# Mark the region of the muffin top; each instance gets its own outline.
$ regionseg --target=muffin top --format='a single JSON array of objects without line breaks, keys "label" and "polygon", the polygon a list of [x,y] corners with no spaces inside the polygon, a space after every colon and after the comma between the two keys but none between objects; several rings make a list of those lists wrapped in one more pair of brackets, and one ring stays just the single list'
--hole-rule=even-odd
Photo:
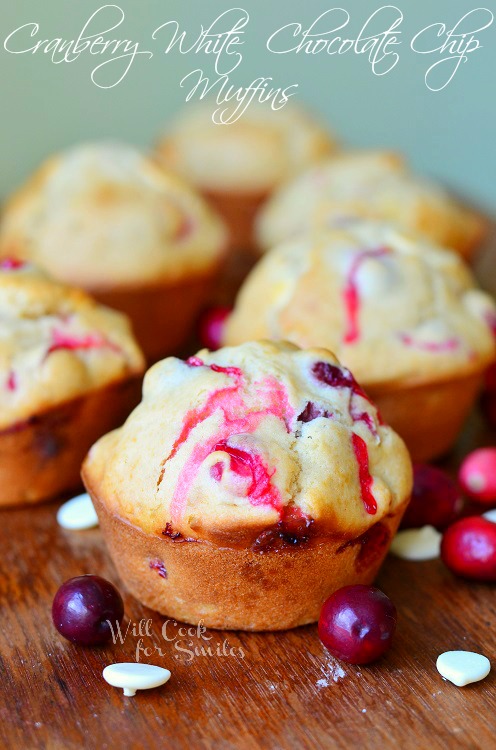
[{"label": "muffin top", "polygon": [[400,231],[389,225],[365,220],[349,220],[348,225],[283,243],[264,256],[244,283],[225,329],[224,344],[236,344],[259,338],[287,339],[303,347],[325,346],[332,350],[363,385],[373,386],[428,382],[479,370],[495,356],[495,341],[492,329],[496,321],[496,309],[491,297],[476,288],[472,274],[456,254],[425,243],[419,236]]},{"label": "muffin top", "polygon": [[108,433],[93,446],[84,465],[85,484],[117,515],[150,534],[165,535],[175,539],[206,539],[228,545],[253,543],[268,528],[305,533],[312,527],[340,537],[356,537],[404,502],[411,492],[411,466],[406,447],[393,430],[382,424],[376,409],[346,369],[325,349],[302,350],[288,343],[253,342],[212,352],[203,350],[185,362],[172,357],[155,364],[145,376],[143,399],[121,429]]},{"label": "muffin top", "polygon": [[421,232],[433,242],[456,250],[463,255],[468,255],[482,237],[484,230],[482,220],[472,212],[459,205],[444,189],[432,182],[414,175],[399,156],[386,151],[352,151],[326,161],[310,169],[276,192],[260,213],[257,226],[258,241],[261,248],[268,249],[282,241],[317,228],[324,229],[336,222],[351,217],[361,217],[393,222],[406,229]]},{"label": "muffin top", "polygon": [[163,280],[170,281],[211,270],[223,254],[227,239],[226,231],[222,223],[199,196],[174,175],[168,174],[152,160],[131,146],[115,143],[96,143],[82,145],[50,158],[7,203],[0,228],[0,255],[28,259],[44,268],[60,280],[97,290],[104,290],[118,285],[136,286]]},{"label": "muffin top", "polygon": [[5,428],[93,390],[129,376],[140,374],[144,368],[144,362],[125,316],[98,304],[85,293],[56,282],[32,266],[13,259],[4,259],[0,265],[0,428]]},{"label": "muffin top", "polygon": [[328,132],[304,111],[294,105],[287,105],[275,112],[267,105],[251,105],[238,120],[229,124],[217,124],[212,121],[213,104],[207,105],[189,105],[157,145],[157,154],[162,163],[205,191],[267,192],[322,158],[326,157],[336,149],[335,141]]}]

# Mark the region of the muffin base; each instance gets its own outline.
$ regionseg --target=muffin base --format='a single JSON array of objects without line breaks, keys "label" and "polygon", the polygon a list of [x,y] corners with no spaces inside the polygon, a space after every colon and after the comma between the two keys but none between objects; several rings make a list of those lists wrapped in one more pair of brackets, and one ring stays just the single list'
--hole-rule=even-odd
[{"label": "muffin base", "polygon": [[[259,210],[269,196],[269,192],[224,192],[209,190],[203,190],[202,195],[217,212],[221,215],[228,227],[229,231],[231,249],[237,251],[252,251],[256,254],[255,225],[255,218]],[[254,262],[256,257],[254,254]]]},{"label": "muffin base", "polygon": [[385,422],[391,426],[404,439],[414,462],[425,462],[444,455],[453,447],[480,388],[482,376],[479,372],[459,378],[437,383],[428,383],[385,391],[381,388],[365,387],[368,393],[377,406]]},{"label": "muffin base", "polygon": [[120,425],[139,401],[141,388],[141,378],[135,377],[119,381],[52,408],[27,420],[0,431],[0,507],[36,503],[53,498],[67,491],[79,489],[82,485],[80,475],[81,463],[92,444],[102,435]]},{"label": "muffin base", "polygon": [[109,289],[90,289],[91,294],[100,302],[125,313],[131,320],[135,335],[149,363],[153,363],[161,358],[175,353],[185,342],[194,327],[198,314],[209,298],[218,273],[217,267],[214,272],[172,283],[165,283],[146,286]]},{"label": "muffin base", "polygon": [[374,580],[399,524],[407,503],[372,527],[367,533],[354,540],[317,537],[304,544],[257,552],[250,548],[238,549],[218,546],[209,542],[148,535],[110,512],[85,474],[83,466],[83,478],[94,503],[111,557],[123,582],[137,600],[162,614],[193,625],[200,623],[210,628],[254,631],[287,629],[317,621],[322,604],[329,595],[342,586],[361,583],[369,584]]}]

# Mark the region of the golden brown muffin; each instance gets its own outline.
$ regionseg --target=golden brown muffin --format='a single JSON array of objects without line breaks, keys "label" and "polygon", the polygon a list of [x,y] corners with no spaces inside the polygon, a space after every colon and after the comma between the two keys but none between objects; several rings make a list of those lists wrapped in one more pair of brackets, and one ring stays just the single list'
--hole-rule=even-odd
[{"label": "golden brown muffin", "polygon": [[226,248],[227,234],[223,224],[196,194],[176,177],[166,173],[151,160],[131,146],[112,143],[82,145],[50,158],[7,203],[0,228],[0,254],[28,260],[38,264],[59,280],[86,288],[102,302],[125,312],[131,317],[136,334],[148,357],[153,359],[172,351],[184,342],[216,276]]},{"label": "golden brown muffin", "polygon": [[144,361],[125,317],[96,303],[85,293],[54,281],[35,268],[15,260],[0,261],[0,505],[38,502],[79,486],[81,462],[88,449],[97,438],[123,421],[138,400]]},{"label": "golden brown muffin", "polygon": [[210,105],[188,106],[157,145],[157,155],[162,164],[185,178],[199,190],[223,216],[230,229],[232,245],[245,250],[253,245],[253,223],[257,211],[276,187],[336,150],[336,144],[332,136],[307,113],[294,105],[288,104],[276,112],[268,106],[251,105],[237,121],[227,124],[215,124],[212,119],[214,107]]},{"label": "golden brown muffin", "polygon": [[283,243],[265,255],[245,282],[225,329],[224,343],[232,345],[260,338],[287,339],[303,347],[326,346],[351,370],[379,407],[385,419],[405,440],[415,460],[426,460],[443,453],[451,447],[475,398],[482,374],[495,355],[495,340],[490,328],[496,319],[496,308],[491,298],[476,288],[473,277],[456,254],[427,244],[420,236],[402,232],[388,225],[369,221],[351,220],[348,225]]},{"label": "golden brown muffin", "polygon": [[259,246],[266,250],[283,241],[312,230],[325,229],[350,217],[360,217],[393,222],[406,229],[420,232],[433,242],[454,250],[467,259],[471,257],[485,235],[485,224],[480,216],[460,205],[439,185],[413,174],[399,156],[387,151],[350,151],[314,167],[278,190],[260,213],[257,228]]},{"label": "golden brown muffin", "polygon": [[208,627],[256,630],[289,628],[317,620],[322,602],[336,589],[350,583],[371,583],[383,559],[409,499],[412,481],[410,460],[404,442],[379,419],[376,409],[347,370],[325,349],[300,350],[289,343],[258,342],[212,352],[204,350],[185,362],[171,357],[155,365],[145,376],[143,400],[122,428],[105,436],[92,447],[83,467],[83,478],[95,504],[110,553],[125,584],[140,601],[162,613],[192,623],[202,622]]}]

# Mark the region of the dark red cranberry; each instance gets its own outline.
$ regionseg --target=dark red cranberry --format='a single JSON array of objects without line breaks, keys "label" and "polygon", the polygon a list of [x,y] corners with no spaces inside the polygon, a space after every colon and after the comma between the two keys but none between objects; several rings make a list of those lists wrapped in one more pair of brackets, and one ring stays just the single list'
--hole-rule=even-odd
[{"label": "dark red cranberry", "polygon": [[320,407],[313,402],[307,402],[305,408],[298,417],[297,421],[304,423],[310,422],[320,417],[328,418],[331,416],[329,412]]},{"label": "dark red cranberry", "polygon": [[108,581],[96,575],[83,575],[68,580],[58,590],[53,601],[52,610],[53,623],[60,634],[70,641],[80,645],[100,645],[111,639],[112,631],[108,621],[110,621],[115,631],[116,623],[122,623],[124,612],[123,600],[116,588]]},{"label": "dark red cranberry", "polygon": [[302,512],[298,507],[292,506],[287,506],[282,511],[280,521],[273,527],[266,530],[259,535],[251,547],[253,551],[259,553],[265,553],[271,551],[276,551],[300,545],[304,545],[308,543],[314,532],[314,520]]},{"label": "dark red cranberry", "polygon": [[414,467],[414,482],[411,500],[402,521],[401,528],[420,528],[426,525],[430,525],[441,530],[456,520],[461,510],[463,502],[457,483],[441,470],[432,466],[417,463]]},{"label": "dark red cranberry", "polygon": [[317,380],[329,386],[338,388],[347,387],[352,388],[357,384],[350,372],[330,363],[321,361],[314,364],[312,368],[312,372]]},{"label": "dark red cranberry", "polygon": [[223,333],[226,321],[232,310],[228,307],[222,307],[213,307],[205,311],[200,320],[199,325],[199,336],[201,344],[205,347],[211,350],[216,350],[222,346]]},{"label": "dark red cranberry", "polygon": [[319,638],[333,656],[346,662],[356,664],[366,664],[379,658],[390,648],[396,626],[397,616],[395,606],[383,592],[371,586],[355,585],[339,589],[327,599],[322,608],[318,625]]},{"label": "dark red cranberry", "polygon": [[473,516],[459,520],[448,528],[444,534],[441,545],[441,557],[446,566],[454,573],[463,577],[480,581],[496,581],[496,524],[480,516]]},{"label": "dark red cranberry", "polygon": [[167,579],[168,577],[166,568],[163,562],[159,559],[149,560],[149,566],[151,570],[155,570],[161,578]]},{"label": "dark red cranberry", "polygon": [[474,501],[483,504],[493,504],[496,500],[496,447],[489,447],[475,450],[466,457],[462,463],[459,473],[459,479],[460,485],[465,493]]},{"label": "dark red cranberry", "polygon": [[178,531],[174,530],[170,522],[167,521],[165,529],[161,533],[165,536],[169,538],[174,541],[178,541],[183,539],[183,535]]}]

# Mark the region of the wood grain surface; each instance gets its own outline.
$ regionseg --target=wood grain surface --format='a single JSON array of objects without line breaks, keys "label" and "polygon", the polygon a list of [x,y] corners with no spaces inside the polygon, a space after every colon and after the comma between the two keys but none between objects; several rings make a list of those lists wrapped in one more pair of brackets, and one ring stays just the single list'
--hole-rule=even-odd
[{"label": "wood grain surface", "polygon": [[[492,586],[469,584],[453,577],[440,561],[413,563],[388,557],[377,583],[394,600],[400,614],[393,650],[378,664],[361,668],[338,663],[322,648],[314,625],[275,635],[213,632],[187,634],[176,624],[145,609],[124,591],[107,556],[99,530],[71,532],[58,527],[55,518],[58,501],[35,508],[1,511],[0,598],[0,746],[10,749],[135,748],[265,748],[409,748],[496,748],[496,596]],[[58,586],[67,578],[85,573],[96,573],[114,581],[124,594],[128,632],[123,643],[92,649],[75,647],[58,635],[51,623],[51,603]],[[172,677],[166,686],[128,698],[104,682],[100,673],[109,662],[136,661],[137,649],[141,660],[171,669]],[[462,689],[442,680],[434,665],[439,652],[452,649],[476,650],[490,657],[495,669],[485,681]],[[443,463],[454,472],[462,455],[474,445],[496,444],[496,433],[488,431],[475,411],[453,455]],[[496,292],[496,245],[493,241],[478,263],[480,278]],[[141,622],[143,635],[132,631]]]}]

